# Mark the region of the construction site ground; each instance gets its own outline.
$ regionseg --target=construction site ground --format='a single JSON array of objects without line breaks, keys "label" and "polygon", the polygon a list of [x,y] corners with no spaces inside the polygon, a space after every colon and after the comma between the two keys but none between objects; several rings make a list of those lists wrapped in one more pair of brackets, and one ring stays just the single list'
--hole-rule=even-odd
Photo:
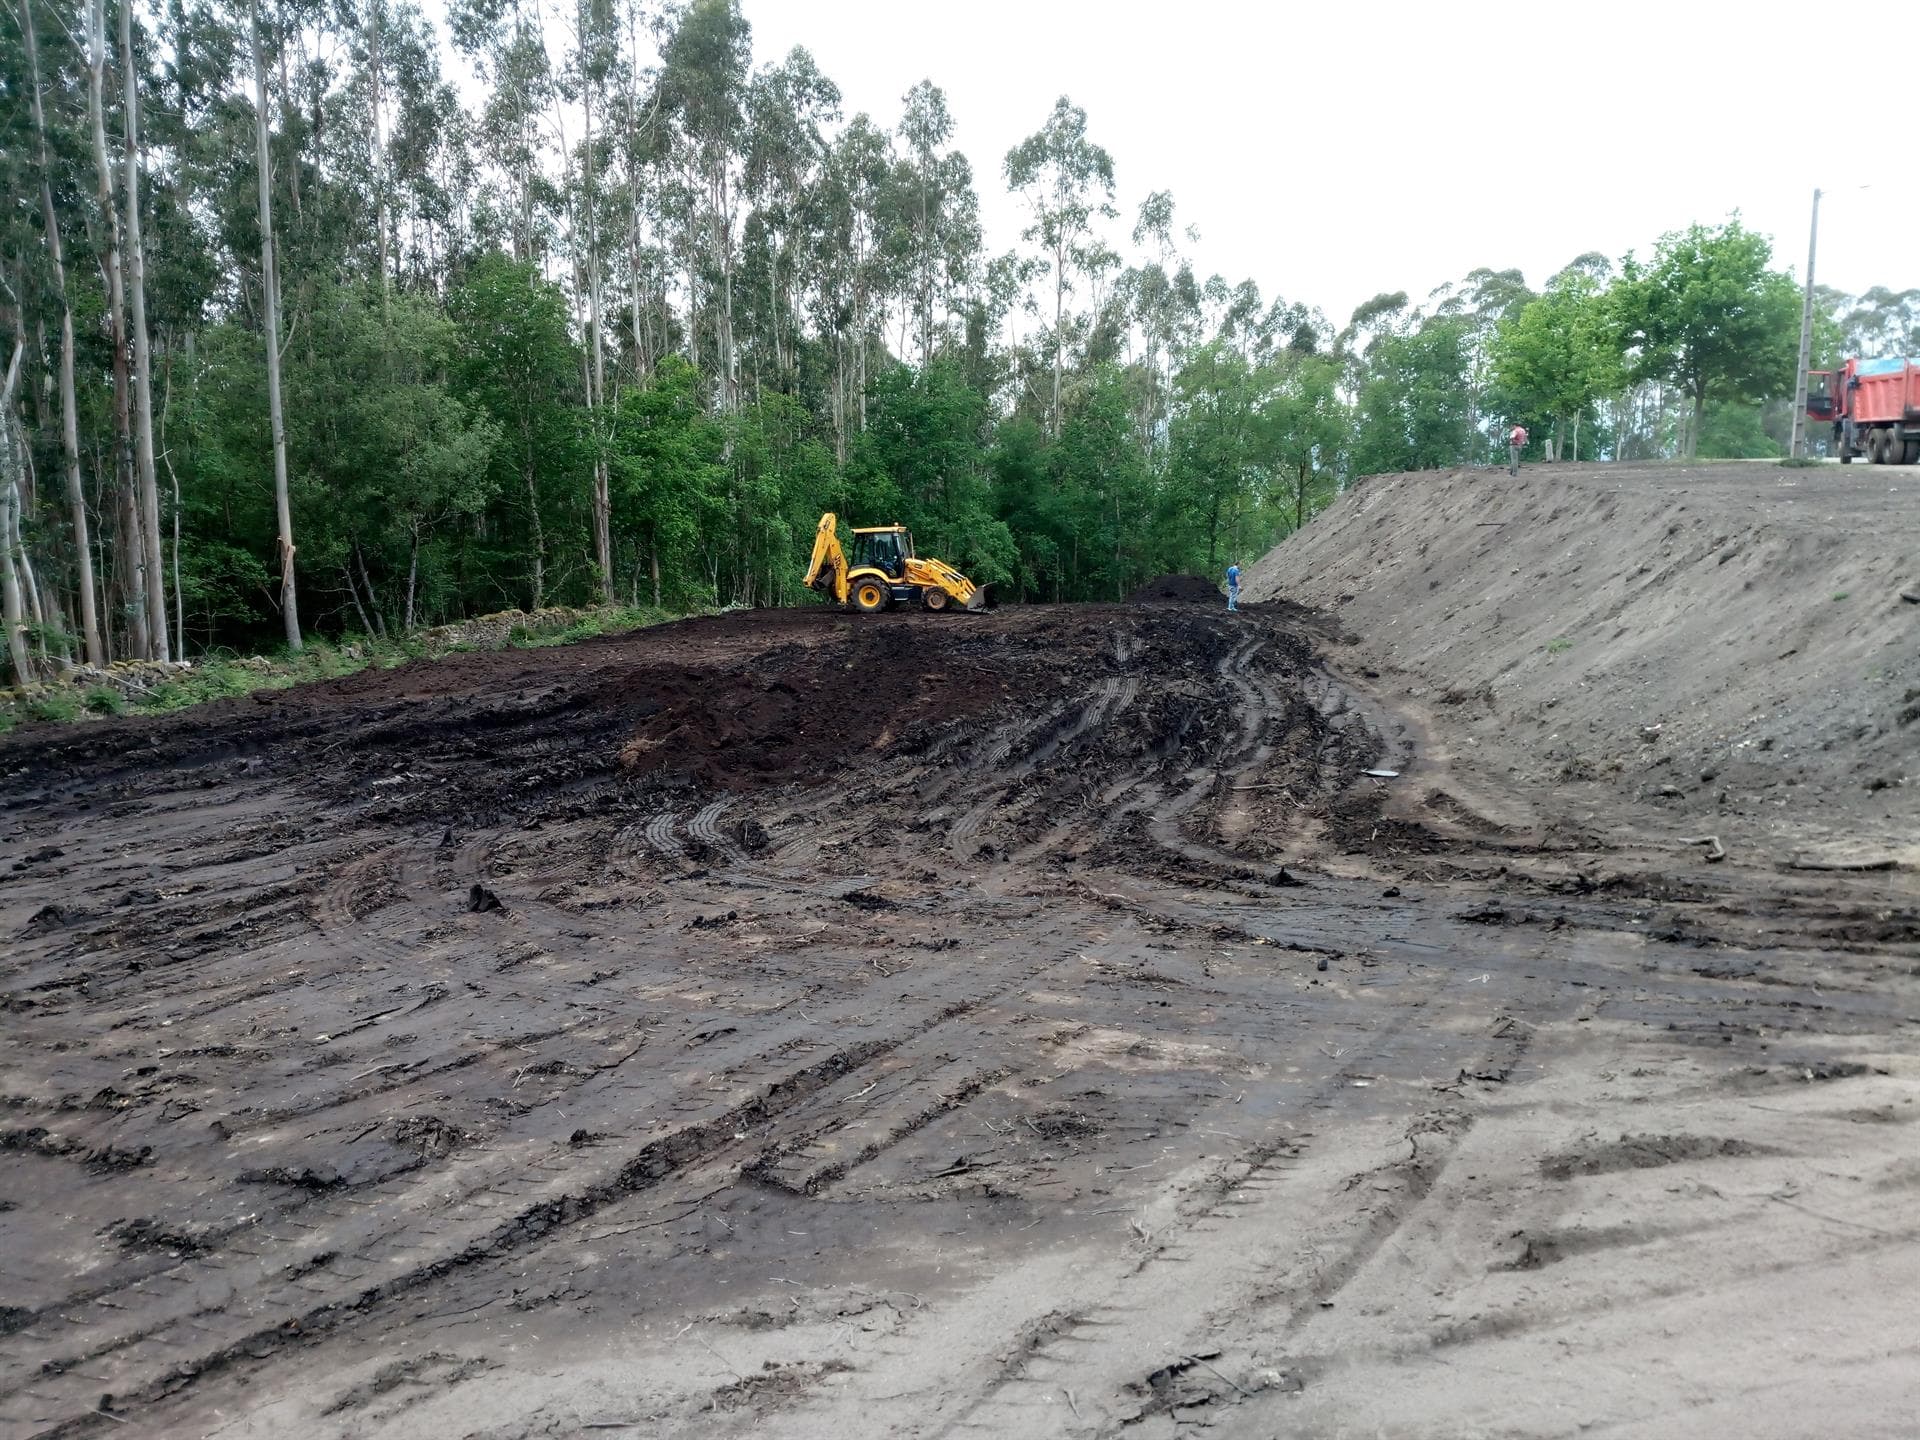
[{"label": "construction site ground", "polygon": [[456,656],[152,718],[24,729],[0,744],[0,1439],[111,1434],[241,1437],[804,1436],[1911,1436],[1920,1358],[1920,887],[1914,869],[1919,606],[1900,600],[1920,496],[1909,472],[1735,468],[1469,473],[1371,479],[1252,571],[1239,615],[1169,583],[1140,603],[852,617],[824,608],[730,614],[562,648]]}]

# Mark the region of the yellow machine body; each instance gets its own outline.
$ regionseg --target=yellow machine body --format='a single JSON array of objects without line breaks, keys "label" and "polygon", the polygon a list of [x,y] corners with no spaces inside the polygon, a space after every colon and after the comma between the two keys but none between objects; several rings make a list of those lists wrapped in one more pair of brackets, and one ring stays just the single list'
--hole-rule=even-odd
[{"label": "yellow machine body", "polygon": [[915,556],[911,533],[903,526],[852,527],[853,553],[850,560],[839,539],[836,515],[828,511],[821,518],[804,584],[864,613],[873,613],[897,604],[917,604],[934,611],[958,608],[976,612],[986,605],[986,590],[941,560]]}]

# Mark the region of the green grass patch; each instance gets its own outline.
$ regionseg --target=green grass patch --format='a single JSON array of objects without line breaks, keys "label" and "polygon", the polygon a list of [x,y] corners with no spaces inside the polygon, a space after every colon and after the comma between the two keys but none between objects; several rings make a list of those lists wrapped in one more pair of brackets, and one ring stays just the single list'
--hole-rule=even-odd
[{"label": "green grass patch", "polygon": [[1566,637],[1556,637],[1547,644],[1546,649],[1550,655],[1558,655],[1566,652],[1573,648],[1573,640]]},{"label": "green grass patch", "polygon": [[1833,602],[1843,602],[1850,598],[1850,592],[1844,591],[1835,593],[1831,598]]},{"label": "green grass patch", "polygon": [[121,694],[109,685],[96,685],[86,690],[82,698],[85,708],[91,713],[105,715],[116,715],[126,712],[126,703]]},{"label": "green grass patch", "polygon": [[509,648],[546,648],[662,624],[681,617],[664,610],[646,606],[621,606],[588,613],[572,624],[557,630],[542,632],[518,626],[508,633]]},{"label": "green grass patch", "polygon": [[26,713],[34,720],[44,722],[61,722],[73,720],[82,713],[82,702],[80,696],[56,691],[36,696],[26,703]]}]

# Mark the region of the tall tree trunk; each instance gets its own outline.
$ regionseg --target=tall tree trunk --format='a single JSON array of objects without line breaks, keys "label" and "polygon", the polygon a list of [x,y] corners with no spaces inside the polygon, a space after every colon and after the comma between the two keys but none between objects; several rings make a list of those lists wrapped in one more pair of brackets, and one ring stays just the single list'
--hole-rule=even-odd
[{"label": "tall tree trunk", "polygon": [[133,475],[131,411],[125,286],[121,241],[121,218],[112,193],[112,170],[107,147],[104,114],[104,91],[106,54],[104,0],[93,0],[89,13],[88,73],[90,117],[100,212],[106,225],[107,252],[102,262],[109,308],[116,431],[114,492],[120,497],[120,533],[116,557],[125,592],[131,647],[137,658],[151,658],[146,591],[146,546],[141,536],[138,507],[132,503]]},{"label": "tall tree trunk", "polygon": [[289,144],[288,194],[296,221],[302,216],[301,170],[297,128],[295,122],[301,118],[289,83],[286,61],[286,36],[288,32],[285,0],[276,0],[276,31],[278,42],[276,54],[283,120],[283,134]]},{"label": "tall tree trunk", "polygon": [[531,440],[523,420],[523,434],[527,443],[523,473],[529,500],[529,514],[532,532],[532,559],[531,592],[532,609],[536,611],[542,607],[544,598],[544,582],[545,548]]},{"label": "tall tree trunk", "polygon": [[360,578],[367,595],[367,602],[373,613],[373,617],[380,636],[384,638],[387,633],[384,615],[380,608],[377,592],[370,577],[357,535],[353,542],[353,555],[360,572]]},{"label": "tall tree trunk", "polygon": [[66,283],[62,240],[52,196],[51,174],[37,56],[37,46],[31,0],[22,0],[22,22],[31,89],[31,106],[38,153],[44,228],[57,298],[61,308],[61,350],[59,365],[63,460],[75,555],[78,606],[87,662],[98,669],[106,664],[96,607],[89,523],[79,461],[73,315]]},{"label": "tall tree trunk", "polygon": [[[586,246],[586,271],[591,343],[589,411],[594,447],[593,531],[603,604],[614,605],[616,598],[611,542],[609,465],[606,453],[604,352],[599,251],[597,241],[597,206],[594,193],[593,86],[590,74],[583,76],[585,136],[582,205]],[[583,71],[587,69],[585,58],[587,11],[582,8]]]},{"label": "tall tree trunk", "polygon": [[1685,458],[1690,461],[1697,458],[1699,444],[1704,422],[1705,394],[1705,381],[1696,379],[1693,386],[1693,402],[1685,452]]},{"label": "tall tree trunk", "polygon": [[268,126],[266,73],[261,48],[258,0],[250,4],[251,36],[255,81],[255,120],[259,218],[262,250],[262,309],[265,334],[278,541],[281,575],[280,600],[287,646],[297,654],[303,647],[297,604],[294,540],[290,504],[286,438],[282,405],[278,291],[271,209],[271,163]]},{"label": "tall tree trunk", "polygon": [[360,618],[364,634],[371,639],[374,633],[374,628],[366,607],[362,604],[358,588],[354,581],[350,568],[342,561],[341,571],[350,597]]},{"label": "tall tree trunk", "polygon": [[689,361],[696,374],[699,369],[697,279],[698,248],[695,242],[695,227],[697,223],[692,213],[695,209],[692,198],[692,188],[689,184],[688,208],[689,212],[688,225],[683,241],[687,282],[687,333]]},{"label": "tall tree trunk", "polygon": [[[642,305],[642,278],[639,203],[636,189],[630,208],[628,242],[631,277],[631,319],[634,341],[634,370],[636,384],[643,384],[650,372],[649,348],[643,328]],[[630,182],[637,186],[637,174]]]},{"label": "tall tree trunk", "polygon": [[1065,248],[1057,246],[1055,258],[1056,304],[1052,390],[1050,410],[1050,434],[1057,439],[1061,430],[1062,380],[1063,375]]},{"label": "tall tree trunk", "polygon": [[[184,661],[186,648],[184,620],[184,600],[181,582],[180,544],[181,536],[181,492],[179,480],[166,439],[167,419],[170,413],[172,350],[169,345],[164,373],[162,406],[158,437],[160,457],[168,470],[171,488],[172,553],[171,562],[174,602],[174,617],[173,632],[176,644]],[[191,335],[188,344],[189,363],[191,363]]]},{"label": "tall tree trunk", "polygon": [[0,390],[0,621],[4,626],[15,684],[23,686],[35,679],[27,644],[21,568],[16,561],[20,530],[21,478],[25,460],[24,444],[16,449],[13,398],[25,349],[25,327],[18,334]]},{"label": "tall tree trunk", "polygon": [[719,161],[710,184],[710,201],[712,208],[712,233],[716,260],[721,276],[722,292],[717,341],[718,359],[721,371],[721,399],[723,412],[733,414],[739,410],[737,358],[734,334],[733,263],[730,202],[723,155]]},{"label": "tall tree trunk", "polygon": [[389,252],[390,240],[384,164],[384,146],[381,114],[383,69],[384,7],[380,0],[369,0],[366,24],[366,42],[369,58],[370,122],[370,172],[374,192],[377,248],[383,322],[388,318],[390,302]]},{"label": "tall tree trunk", "polygon": [[126,215],[126,254],[133,344],[134,410],[137,470],[146,563],[150,637],[153,657],[164,662],[171,658],[154,443],[150,336],[146,322],[144,245],[140,210],[140,153],[138,90],[132,43],[131,0],[120,0],[119,23],[123,97],[123,181]]},{"label": "tall tree trunk", "polygon": [[403,633],[411,633],[414,628],[420,542],[419,519],[415,517],[410,520],[410,558],[406,594]]}]

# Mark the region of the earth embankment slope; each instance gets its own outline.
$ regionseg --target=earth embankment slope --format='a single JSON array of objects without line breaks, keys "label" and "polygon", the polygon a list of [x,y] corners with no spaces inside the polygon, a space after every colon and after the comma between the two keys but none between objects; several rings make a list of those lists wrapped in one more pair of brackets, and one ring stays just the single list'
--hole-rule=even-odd
[{"label": "earth embankment slope", "polygon": [[1369,477],[1305,530],[1251,567],[1245,591],[1252,602],[1282,597],[1330,609],[1350,636],[1349,666],[1376,669],[1396,704],[1425,715],[1454,768],[1507,800],[1532,798],[1537,820],[1582,822],[1622,794],[1643,803],[1642,827],[1661,834],[1736,833],[1777,861],[1800,856],[1920,859],[1920,605],[1901,600],[1920,580],[1920,474],[1895,467],[1793,468],[1738,462],[1689,466],[1563,465],[1525,469],[1517,479],[1493,469]]}]

